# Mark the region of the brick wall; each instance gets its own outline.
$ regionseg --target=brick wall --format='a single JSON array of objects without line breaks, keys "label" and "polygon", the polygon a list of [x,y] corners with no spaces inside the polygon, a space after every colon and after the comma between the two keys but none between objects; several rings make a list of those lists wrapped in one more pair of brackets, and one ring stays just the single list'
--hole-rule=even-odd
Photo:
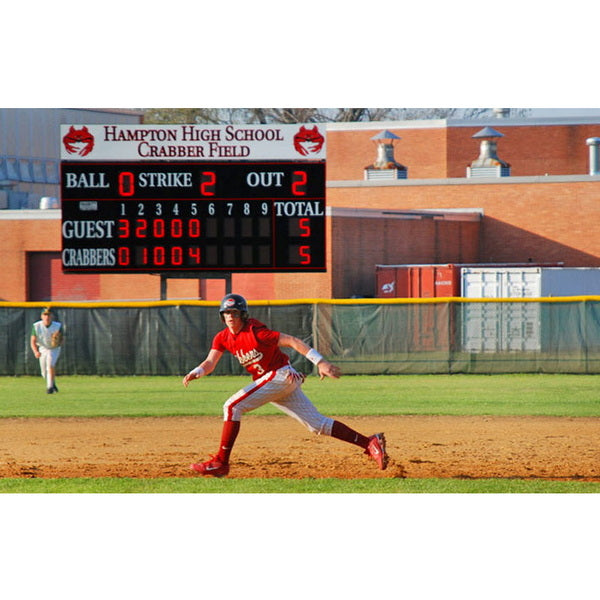
[{"label": "brick wall", "polygon": [[0,221],[0,264],[2,268],[0,279],[0,300],[15,301],[27,301],[27,252],[41,252],[60,248],[60,221],[52,220],[30,220],[9,219]]},{"label": "brick wall", "polygon": [[[570,125],[535,125],[525,126],[509,125],[499,120],[490,124],[505,137],[498,138],[498,157],[511,164],[511,176],[576,175],[585,175],[589,172],[587,138],[600,136],[600,124]],[[480,141],[471,137],[490,122],[486,121],[474,126],[464,126],[405,128],[387,128],[402,139],[394,142],[396,160],[408,168],[408,178],[413,179],[466,177],[466,167],[479,156]],[[384,123],[379,129],[374,123],[372,129],[362,129],[332,130],[327,132],[327,147],[328,159],[327,176],[329,181],[364,180],[364,168],[373,163],[376,155],[376,143],[369,139],[386,128]]]},{"label": "brick wall", "polygon": [[479,262],[480,248],[480,222],[477,217],[460,220],[445,219],[442,215],[436,218],[411,216],[394,218],[381,215],[377,217],[353,216],[337,216],[333,213],[331,242],[333,257],[331,273],[333,297],[344,298],[355,296],[374,296],[376,292],[376,264],[417,264]]},{"label": "brick wall", "polygon": [[389,186],[342,188],[331,187],[328,191],[328,205],[359,208],[432,209],[481,208],[484,212],[480,261],[485,262],[564,262],[566,266],[600,266],[600,181],[575,181],[486,184]]},{"label": "brick wall", "polygon": [[[388,129],[402,139],[394,141],[394,156],[396,161],[408,168],[408,178],[433,178],[446,177],[446,129]],[[385,127],[362,131],[327,131],[327,180],[364,180],[364,168],[373,164],[376,157],[376,142],[370,139]]]},{"label": "brick wall", "polygon": [[[576,175],[586,175],[589,170],[589,150],[586,144],[586,138],[600,136],[600,125],[524,126],[504,126],[500,120],[494,128],[505,136],[497,139],[497,156],[511,165],[511,176]],[[452,127],[447,129],[448,137],[448,160],[447,177],[466,177],[466,166],[479,156],[479,141],[472,139],[472,135],[483,127]]]}]

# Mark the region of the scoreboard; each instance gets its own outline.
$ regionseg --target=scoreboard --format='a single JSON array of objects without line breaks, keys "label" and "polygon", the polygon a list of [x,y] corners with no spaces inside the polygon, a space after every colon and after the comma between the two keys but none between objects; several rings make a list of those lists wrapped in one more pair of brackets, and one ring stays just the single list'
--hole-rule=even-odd
[{"label": "scoreboard", "polygon": [[[177,158],[163,161],[161,152],[122,160],[120,154],[103,150],[97,160],[89,148],[89,129],[85,128],[87,140],[76,147],[77,137],[70,136],[68,150],[81,148],[74,158],[65,155],[61,161],[62,253],[63,271],[73,273],[160,273],[218,271],[229,272],[321,272],[326,270],[325,243],[325,161],[321,158],[314,159],[297,143],[298,158],[286,150],[284,159],[268,157],[279,154],[276,150],[252,152],[259,142],[234,143],[230,153],[245,154],[244,160],[223,160],[215,147],[215,138],[223,137],[223,128],[214,128],[205,153],[201,141],[185,145],[193,151],[177,151]],[[146,140],[127,140],[145,154],[150,146]],[[82,128],[72,127],[69,131],[81,132]],[[267,156],[252,159],[252,153]],[[256,130],[243,126],[256,136]],[[107,158],[114,153],[119,159]],[[302,131],[299,125],[293,131]]]}]

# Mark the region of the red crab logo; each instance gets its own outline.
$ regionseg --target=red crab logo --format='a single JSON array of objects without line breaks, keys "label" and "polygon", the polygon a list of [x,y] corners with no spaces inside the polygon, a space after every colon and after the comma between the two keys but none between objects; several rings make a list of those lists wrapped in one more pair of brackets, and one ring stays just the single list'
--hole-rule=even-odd
[{"label": "red crab logo", "polygon": [[301,126],[299,130],[294,137],[294,146],[297,152],[298,152],[304,156],[320,152],[323,146],[325,139],[319,131],[317,126],[315,126],[311,129]]},{"label": "red crab logo", "polygon": [[70,154],[77,154],[80,156],[85,156],[93,150],[94,144],[94,137],[85,126],[78,130],[73,126],[71,126],[67,134],[63,138],[63,142],[66,149]]}]

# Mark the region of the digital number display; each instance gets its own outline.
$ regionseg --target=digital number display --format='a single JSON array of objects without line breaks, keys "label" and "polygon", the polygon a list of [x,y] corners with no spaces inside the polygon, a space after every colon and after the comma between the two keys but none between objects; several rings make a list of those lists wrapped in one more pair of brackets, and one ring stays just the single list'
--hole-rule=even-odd
[{"label": "digital number display", "polygon": [[154,273],[175,271],[282,272],[322,272],[326,271],[325,250],[325,161],[207,162],[61,162],[62,238],[62,263],[64,272],[119,272]]}]

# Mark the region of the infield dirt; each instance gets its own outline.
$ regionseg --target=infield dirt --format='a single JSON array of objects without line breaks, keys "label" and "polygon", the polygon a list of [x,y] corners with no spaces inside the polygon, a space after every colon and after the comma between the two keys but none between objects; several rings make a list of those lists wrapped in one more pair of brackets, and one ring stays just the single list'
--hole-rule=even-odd
[{"label": "infield dirt", "polygon": [[[289,417],[247,415],[244,420],[232,457],[230,477],[334,478],[531,478],[600,481],[600,418],[408,416],[340,418],[347,424],[366,434],[385,431],[390,462],[387,470],[382,471],[356,447],[331,438],[310,434]],[[160,418],[112,418],[0,419],[0,476],[29,478],[120,477],[147,478],[197,476],[189,470],[189,463],[205,459],[217,450],[222,422],[218,417],[164,417]]]}]

